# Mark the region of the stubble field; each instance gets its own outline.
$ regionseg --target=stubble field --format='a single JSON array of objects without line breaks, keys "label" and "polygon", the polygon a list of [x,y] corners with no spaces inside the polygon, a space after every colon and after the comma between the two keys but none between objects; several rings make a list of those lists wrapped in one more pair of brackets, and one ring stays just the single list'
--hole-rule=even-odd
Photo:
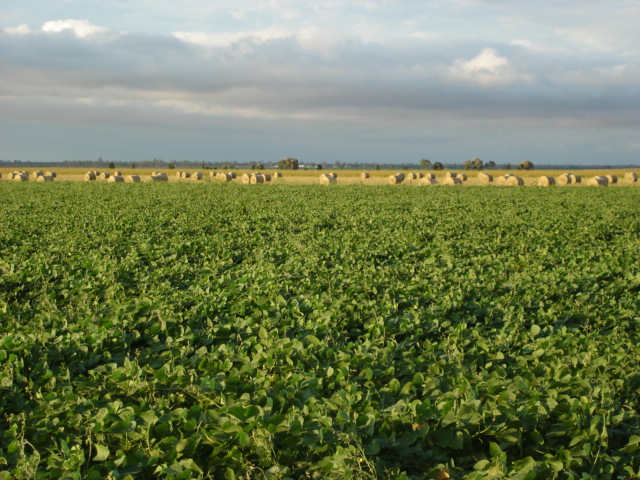
[{"label": "stubble field", "polygon": [[392,186],[247,185],[211,183],[120,184],[65,182],[1,182],[0,194],[0,478],[357,478],[361,479],[484,478],[638,478],[640,468],[640,188],[399,188]]}]

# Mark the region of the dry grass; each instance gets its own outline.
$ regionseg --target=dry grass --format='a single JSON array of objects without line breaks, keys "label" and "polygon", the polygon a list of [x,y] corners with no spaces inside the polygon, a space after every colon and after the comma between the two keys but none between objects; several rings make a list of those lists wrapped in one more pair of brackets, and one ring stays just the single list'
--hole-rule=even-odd
[{"label": "dry grass", "polygon": [[[387,185],[389,176],[398,173],[397,169],[392,170],[368,170],[370,177],[366,179],[361,178],[363,170],[338,170],[339,185],[352,185],[356,184],[369,185]],[[532,170],[528,171],[516,170],[484,170],[484,173],[491,174],[494,178],[509,173],[521,177],[524,181],[525,186],[536,186],[538,179],[542,176],[557,177],[567,172],[564,170]],[[318,183],[319,174],[328,172],[313,170],[282,171],[282,177],[277,179],[278,184],[288,184],[295,185],[306,184],[313,185]],[[168,181],[173,184],[185,181],[175,177],[176,170],[148,168],[150,169],[121,169],[122,176],[133,175],[139,175],[144,182],[153,172],[165,172],[169,177]],[[55,168],[57,182],[72,181],[83,181],[88,168]],[[575,175],[580,175],[584,178],[590,178],[599,176],[616,175],[622,179],[629,170],[603,169],[593,170],[585,169],[572,171]],[[468,175],[468,180],[463,184],[471,186],[487,185],[478,178],[478,172],[471,170],[463,172]],[[0,167],[1,181],[8,179],[8,173],[24,168],[8,167]],[[447,171],[422,170],[423,173],[434,173],[436,180],[444,180]],[[238,170],[235,182],[241,183],[240,176],[245,173],[254,173],[255,170],[244,169]],[[627,181],[621,181],[613,186],[640,186],[640,182],[631,183]],[[207,170],[201,182],[215,183],[215,178],[210,177]],[[562,188],[573,188],[586,186],[585,182],[563,186]],[[419,182],[403,182],[402,185],[417,186]],[[191,173],[197,172],[198,168],[190,170],[181,170]],[[402,172],[406,174],[420,171],[415,170]],[[214,170],[215,174],[222,170]]]}]

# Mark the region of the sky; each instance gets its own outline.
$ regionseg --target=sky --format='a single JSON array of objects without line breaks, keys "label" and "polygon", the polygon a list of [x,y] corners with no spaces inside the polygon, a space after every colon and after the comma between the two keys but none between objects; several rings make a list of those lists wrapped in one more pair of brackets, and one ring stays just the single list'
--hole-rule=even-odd
[{"label": "sky", "polygon": [[109,0],[2,0],[0,7],[0,160],[49,161],[96,159],[130,162],[156,158],[168,161],[229,162],[274,161],[293,156],[303,163],[363,162],[370,163],[417,163],[422,159],[458,164],[473,158],[504,163],[609,165],[640,164],[640,2],[636,0],[515,0],[359,0],[351,1],[233,0]]}]

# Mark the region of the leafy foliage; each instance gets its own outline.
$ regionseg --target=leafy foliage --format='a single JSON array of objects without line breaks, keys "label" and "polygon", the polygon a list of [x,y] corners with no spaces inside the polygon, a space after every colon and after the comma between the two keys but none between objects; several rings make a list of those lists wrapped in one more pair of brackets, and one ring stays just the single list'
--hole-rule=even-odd
[{"label": "leafy foliage", "polygon": [[280,160],[277,165],[278,168],[283,169],[290,169],[297,170],[299,167],[299,163],[298,159],[294,158],[286,158],[281,160]]},{"label": "leafy foliage", "polygon": [[313,186],[274,186],[250,189],[238,185],[130,184],[119,185],[72,183],[47,184],[3,182],[0,233],[0,442],[0,478],[360,478],[445,478],[538,478],[633,478],[640,473],[640,287],[638,189],[424,189],[351,186],[328,190]]}]

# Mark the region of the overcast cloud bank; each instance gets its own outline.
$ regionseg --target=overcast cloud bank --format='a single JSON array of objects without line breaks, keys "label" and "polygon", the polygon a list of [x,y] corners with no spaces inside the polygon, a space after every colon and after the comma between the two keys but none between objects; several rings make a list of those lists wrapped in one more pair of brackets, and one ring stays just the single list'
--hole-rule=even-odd
[{"label": "overcast cloud bank", "polygon": [[[0,34],[0,66],[4,75],[0,85],[1,159],[18,158],[34,161],[102,157],[124,160],[158,157],[208,161],[265,159],[295,156],[310,162],[350,161],[413,162],[423,157],[453,162],[476,156],[499,162],[529,160],[542,163],[637,163],[640,143],[636,138],[640,122],[640,35],[637,31],[640,9],[635,2],[579,2],[551,2],[536,9],[518,4],[462,0],[454,2],[334,2],[299,5],[295,2],[239,3],[229,8],[192,0],[182,9],[159,2],[132,2],[111,14],[42,19],[41,24],[25,23],[6,24]],[[165,24],[141,22],[137,31],[126,28],[151,4],[165,8]],[[16,7],[3,9],[2,20],[26,18]],[[72,0],[69,13],[92,13]]]}]

